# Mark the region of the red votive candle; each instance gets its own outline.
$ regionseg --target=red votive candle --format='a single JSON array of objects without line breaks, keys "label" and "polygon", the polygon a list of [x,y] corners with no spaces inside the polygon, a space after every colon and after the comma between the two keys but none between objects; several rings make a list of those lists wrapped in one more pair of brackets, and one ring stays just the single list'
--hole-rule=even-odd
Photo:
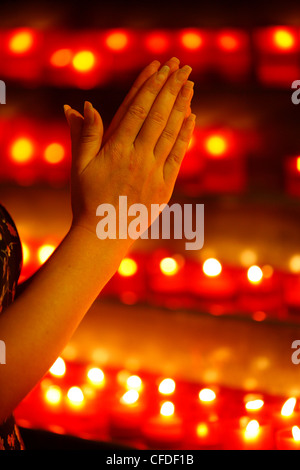
[{"label": "red votive candle", "polygon": [[223,439],[223,450],[271,450],[274,448],[273,435],[271,426],[267,424],[261,424],[256,420],[252,420],[247,417],[239,418],[241,419],[228,421],[222,429]]},{"label": "red votive candle", "polygon": [[298,426],[294,426],[278,431],[276,434],[276,446],[277,450],[300,450],[300,430]]}]

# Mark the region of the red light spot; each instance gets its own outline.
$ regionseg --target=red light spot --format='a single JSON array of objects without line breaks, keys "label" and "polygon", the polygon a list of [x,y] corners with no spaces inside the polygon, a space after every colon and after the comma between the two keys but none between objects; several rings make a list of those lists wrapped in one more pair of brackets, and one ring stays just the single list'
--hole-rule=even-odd
[{"label": "red light spot", "polygon": [[224,50],[228,51],[232,51],[237,49],[239,45],[237,38],[236,38],[233,36],[228,34],[224,34],[220,36],[219,35],[218,42],[219,46]]},{"label": "red light spot", "polygon": [[148,36],[146,40],[146,47],[153,52],[160,53],[165,51],[168,47],[168,39],[162,34],[153,34],[149,36]]},{"label": "red light spot", "polygon": [[72,58],[72,53],[70,49],[62,49],[55,51],[50,58],[50,62],[53,66],[58,67],[63,67],[67,65],[71,62]]}]

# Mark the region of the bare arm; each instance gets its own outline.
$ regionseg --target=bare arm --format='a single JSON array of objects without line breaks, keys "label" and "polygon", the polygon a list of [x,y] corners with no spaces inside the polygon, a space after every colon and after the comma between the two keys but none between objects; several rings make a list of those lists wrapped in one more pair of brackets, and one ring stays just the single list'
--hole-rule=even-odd
[{"label": "bare arm", "polygon": [[4,420],[47,371],[65,346],[80,322],[104,286],[116,271],[122,259],[132,244],[133,240],[99,240],[96,235],[96,207],[102,203],[117,204],[117,197],[125,194],[128,198],[128,205],[138,201],[148,207],[153,203],[167,203],[171,196],[178,172],[194,128],[194,114],[187,118],[192,91],[185,98],[181,90],[189,75],[190,70],[178,77],[177,72],[164,74],[159,81],[156,73],[152,73],[133,93],[111,128],[111,134],[103,145],[103,127],[100,115],[89,103],[85,104],[84,116],[67,106],[66,113],[71,130],[72,156],[71,194],[73,215],[73,222],[67,235],[52,255],[36,274],[27,288],[5,311],[0,318],[0,338],[6,343],[7,363],[0,368],[0,423]]}]

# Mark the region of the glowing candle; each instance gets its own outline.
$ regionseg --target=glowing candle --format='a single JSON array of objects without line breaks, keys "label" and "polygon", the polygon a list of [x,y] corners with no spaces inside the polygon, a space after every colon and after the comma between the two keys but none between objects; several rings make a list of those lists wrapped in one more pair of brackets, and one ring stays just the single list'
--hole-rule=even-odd
[{"label": "glowing candle", "polygon": [[233,420],[228,427],[225,427],[226,431],[223,430],[224,434],[223,439],[223,448],[226,450],[270,450],[274,448],[273,436],[272,433],[271,426],[267,424],[262,424],[256,420],[251,420],[247,417],[241,417],[238,422],[238,426],[235,425]]},{"label": "glowing candle", "polygon": [[140,396],[138,391],[134,389],[130,389],[126,391],[112,407],[109,420],[110,420],[110,427],[111,431],[114,436],[131,437],[137,435],[141,426],[143,417],[144,407],[140,400]]},{"label": "glowing candle", "polygon": [[151,446],[161,447],[173,446],[180,443],[183,438],[182,419],[175,414],[175,408],[173,403],[169,401],[164,401],[161,406],[159,415],[150,418],[145,424],[142,430],[143,436],[148,444]]},{"label": "glowing candle", "polygon": [[300,428],[296,425],[291,428],[283,429],[277,432],[276,435],[276,448],[279,450],[300,450]]},{"label": "glowing candle", "polygon": [[295,411],[296,401],[296,397],[291,397],[284,403],[282,407],[280,412],[274,413],[272,417],[272,423],[274,430],[277,430],[289,427],[300,423],[300,415],[298,411]]},{"label": "glowing candle", "polygon": [[219,446],[221,441],[220,424],[219,420],[217,415],[212,415],[204,421],[199,421],[194,428],[194,435],[190,437],[193,444],[193,448],[199,449],[204,448],[215,448]]}]

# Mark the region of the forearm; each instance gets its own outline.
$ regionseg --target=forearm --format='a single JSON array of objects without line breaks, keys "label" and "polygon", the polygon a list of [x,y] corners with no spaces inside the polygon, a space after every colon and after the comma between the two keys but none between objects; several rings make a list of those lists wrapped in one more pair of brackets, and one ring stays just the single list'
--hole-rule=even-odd
[{"label": "forearm", "polygon": [[39,271],[25,291],[8,307],[0,318],[0,339],[6,343],[6,365],[2,365],[0,369],[0,422],[13,411],[15,407],[47,371],[65,346],[85,314],[104,286],[114,273],[129,247],[128,240],[100,240],[85,228],[75,227],[70,230],[60,245]]}]

